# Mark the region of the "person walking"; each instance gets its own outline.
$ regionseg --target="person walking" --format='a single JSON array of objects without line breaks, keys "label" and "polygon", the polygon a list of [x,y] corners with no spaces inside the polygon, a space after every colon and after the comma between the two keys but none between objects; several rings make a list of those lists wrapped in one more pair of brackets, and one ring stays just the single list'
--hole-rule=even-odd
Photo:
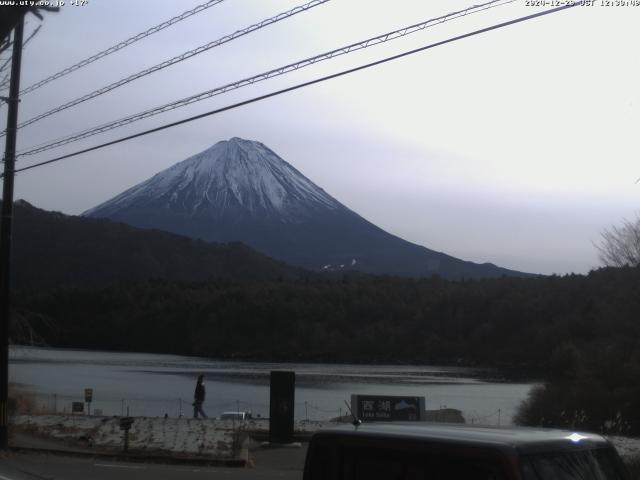
[{"label": "person walking", "polygon": [[202,374],[198,376],[197,383],[195,388],[193,405],[194,409],[194,418],[198,418],[198,414],[203,418],[208,418],[202,407],[205,397],[206,393],[203,381],[204,376]]}]

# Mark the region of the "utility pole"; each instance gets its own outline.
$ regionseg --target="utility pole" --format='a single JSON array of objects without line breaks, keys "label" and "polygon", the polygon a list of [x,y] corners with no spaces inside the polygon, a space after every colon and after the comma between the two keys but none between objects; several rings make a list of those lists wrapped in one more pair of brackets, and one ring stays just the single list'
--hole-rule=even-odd
[{"label": "utility pole", "polygon": [[20,76],[24,22],[24,17],[21,17],[14,29],[14,37],[9,96],[6,100],[8,104],[7,129],[4,161],[3,194],[0,227],[0,449],[8,449],[8,412],[9,344],[10,288],[10,272],[13,208],[15,160],[20,82]]}]

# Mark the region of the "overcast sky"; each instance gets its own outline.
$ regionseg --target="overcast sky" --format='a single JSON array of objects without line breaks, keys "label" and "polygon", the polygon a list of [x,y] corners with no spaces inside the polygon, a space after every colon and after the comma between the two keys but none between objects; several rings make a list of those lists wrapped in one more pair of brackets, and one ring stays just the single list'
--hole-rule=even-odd
[{"label": "overcast sky", "polygon": [[[16,195],[42,208],[77,215],[169,166],[224,139],[236,136],[263,142],[334,197],[375,224],[407,240],[474,262],[491,262],[507,268],[542,273],[585,273],[599,264],[594,244],[604,228],[635,216],[640,209],[640,85],[640,6],[602,6],[600,0],[593,6],[575,8],[442,46],[364,71],[21,174],[16,179]],[[341,46],[472,5],[474,0],[387,1],[377,0],[334,0],[234,41],[20,130],[19,149],[87,128]],[[287,0],[228,0],[210,9],[25,96],[20,105],[20,121],[173,56],[303,3]],[[24,49],[22,81],[23,87],[186,10],[205,0],[163,1],[89,0],[86,6],[63,6],[59,14],[47,14],[40,32]],[[522,1],[458,19],[389,43],[360,51],[45,153],[19,160],[22,166],[337,71],[540,10]],[[31,32],[40,22],[31,15],[25,31]]]}]

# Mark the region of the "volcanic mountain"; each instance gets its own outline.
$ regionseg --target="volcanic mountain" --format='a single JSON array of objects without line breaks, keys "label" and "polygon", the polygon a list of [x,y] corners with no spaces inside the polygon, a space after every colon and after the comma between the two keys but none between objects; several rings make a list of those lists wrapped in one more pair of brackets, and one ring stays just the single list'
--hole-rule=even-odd
[{"label": "volcanic mountain", "polygon": [[199,239],[220,242],[240,241],[274,258],[313,270],[357,270],[365,272],[417,276],[439,275],[446,278],[487,278],[505,275],[527,275],[488,264],[478,264],[458,259],[406,241],[379,228],[343,205],[260,142],[234,138],[217,143],[206,150],[178,163],[83,214],[90,217],[104,217],[139,227],[159,229]]}]

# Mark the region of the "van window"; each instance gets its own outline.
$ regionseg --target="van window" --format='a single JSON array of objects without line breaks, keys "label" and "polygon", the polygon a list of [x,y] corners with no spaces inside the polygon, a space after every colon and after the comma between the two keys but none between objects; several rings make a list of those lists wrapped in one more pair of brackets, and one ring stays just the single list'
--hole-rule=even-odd
[{"label": "van window", "polygon": [[505,478],[500,471],[499,466],[486,461],[451,455],[433,455],[417,451],[415,452],[373,448],[349,448],[342,451],[341,473],[338,477],[343,480],[375,480],[379,479],[408,480],[501,480]]},{"label": "van window", "polygon": [[521,460],[521,470],[525,480],[541,480],[550,478],[556,480],[625,480],[625,476],[619,461],[612,450],[607,448],[566,452],[559,452],[530,455],[522,455]]}]

